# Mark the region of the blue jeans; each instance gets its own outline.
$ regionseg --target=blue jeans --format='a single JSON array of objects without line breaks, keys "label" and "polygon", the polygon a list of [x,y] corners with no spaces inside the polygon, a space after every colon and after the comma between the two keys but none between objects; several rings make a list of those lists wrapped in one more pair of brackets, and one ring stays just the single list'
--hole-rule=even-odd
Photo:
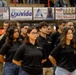
[{"label": "blue jeans", "polygon": [[5,8],[7,6],[7,2],[5,1],[0,1],[0,7],[4,6]]},{"label": "blue jeans", "polygon": [[58,67],[57,67],[55,71],[55,75],[76,75],[76,70],[72,71],[74,72],[69,72],[68,70]]},{"label": "blue jeans", "polygon": [[[21,69],[20,68],[19,75],[32,75],[34,74],[30,74],[26,72]],[[44,75],[42,74],[35,74],[38,75]]]},{"label": "blue jeans", "polygon": [[20,67],[11,62],[5,62],[3,69],[3,74],[1,75],[18,75],[19,73],[19,71]]}]

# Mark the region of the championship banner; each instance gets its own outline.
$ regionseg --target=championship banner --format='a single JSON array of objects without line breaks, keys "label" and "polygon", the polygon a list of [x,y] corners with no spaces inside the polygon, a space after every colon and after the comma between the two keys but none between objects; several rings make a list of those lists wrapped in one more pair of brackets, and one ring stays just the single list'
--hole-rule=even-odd
[{"label": "championship banner", "polygon": [[33,20],[54,20],[54,8],[50,7],[46,8],[48,7],[33,7]]},{"label": "championship banner", "polygon": [[55,19],[75,19],[75,7],[56,7],[55,10]]},{"label": "championship banner", "polygon": [[10,7],[10,20],[32,20],[32,7]]},{"label": "championship banner", "polygon": [[9,8],[7,7],[0,7],[0,20],[9,20]]}]

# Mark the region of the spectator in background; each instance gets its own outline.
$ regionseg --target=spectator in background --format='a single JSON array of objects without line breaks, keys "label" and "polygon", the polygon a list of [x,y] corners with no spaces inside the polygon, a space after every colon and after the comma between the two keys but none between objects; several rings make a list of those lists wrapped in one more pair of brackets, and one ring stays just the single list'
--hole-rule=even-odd
[{"label": "spectator in background", "polygon": [[4,6],[5,8],[7,5],[7,4],[6,0],[0,0],[0,7]]},{"label": "spectator in background", "polygon": [[68,0],[70,1],[70,5],[73,7],[76,7],[76,0]]},{"label": "spectator in background", "polygon": [[45,8],[46,7],[48,6],[48,1],[46,0],[40,0],[40,4],[44,4]]},{"label": "spectator in background", "polygon": [[74,5],[73,1],[74,2],[73,0],[69,0],[70,2],[71,7],[75,6]]},{"label": "spectator in background", "polygon": [[51,0],[50,1],[50,7],[54,7],[54,2]]},{"label": "spectator in background", "polygon": [[68,3],[64,0],[56,0],[56,2],[54,6],[57,7],[68,7]]},{"label": "spectator in background", "polygon": [[23,0],[18,0],[18,2],[23,4]]}]

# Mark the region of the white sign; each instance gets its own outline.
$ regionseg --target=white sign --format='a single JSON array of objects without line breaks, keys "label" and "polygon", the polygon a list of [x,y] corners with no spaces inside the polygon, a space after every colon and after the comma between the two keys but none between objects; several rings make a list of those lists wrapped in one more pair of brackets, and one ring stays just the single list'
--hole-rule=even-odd
[{"label": "white sign", "polygon": [[7,7],[0,7],[0,20],[8,20],[9,18],[9,8]]},{"label": "white sign", "polygon": [[10,20],[32,20],[32,7],[10,7]]},{"label": "white sign", "polygon": [[56,10],[55,11],[56,15],[55,14],[56,18],[57,19],[75,19],[75,7],[68,7],[66,8],[58,7],[54,9]]},{"label": "white sign", "polygon": [[33,10],[33,19],[36,20],[53,20],[54,18],[54,8],[50,8],[49,6],[49,8],[45,7],[34,7]]}]

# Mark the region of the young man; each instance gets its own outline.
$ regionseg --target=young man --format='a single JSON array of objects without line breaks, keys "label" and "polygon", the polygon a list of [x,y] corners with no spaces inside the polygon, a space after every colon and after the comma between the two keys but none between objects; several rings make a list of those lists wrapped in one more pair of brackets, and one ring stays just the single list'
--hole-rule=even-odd
[{"label": "young man", "polygon": [[52,39],[47,36],[48,26],[49,25],[45,22],[41,22],[41,24],[40,22],[38,27],[39,29],[39,33],[38,42],[42,45],[44,50],[46,54],[47,60],[44,64],[43,62],[43,75],[53,75],[53,70],[52,65],[48,58],[49,54],[51,51],[51,49]]},{"label": "young man", "polygon": [[21,25],[20,29],[21,27],[21,31],[19,39],[20,42],[23,43],[26,37],[27,29],[28,29],[30,25],[28,23],[25,23],[21,24]]},{"label": "young man", "polygon": [[0,36],[1,37],[0,40],[0,49],[5,42],[6,36],[7,31],[9,27],[9,21],[5,21],[3,25],[3,33],[5,33]]},{"label": "young man", "polygon": [[[65,25],[65,22],[63,20],[59,20],[61,21],[58,21],[58,28],[56,32],[55,32],[51,35],[52,41],[52,50],[55,48],[56,44],[56,42],[60,36]],[[55,71],[55,66],[54,69]]]}]

